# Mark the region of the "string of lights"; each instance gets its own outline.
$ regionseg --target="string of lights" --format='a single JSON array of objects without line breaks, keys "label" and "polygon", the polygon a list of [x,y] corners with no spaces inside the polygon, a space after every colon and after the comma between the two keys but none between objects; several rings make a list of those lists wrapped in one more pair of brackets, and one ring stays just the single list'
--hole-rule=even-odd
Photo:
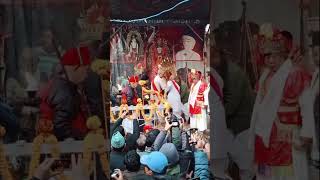
[{"label": "string of lights", "polygon": [[157,17],[165,13],[169,12],[173,10],[177,7],[181,5],[190,1],[192,0],[184,0],[182,1],[181,1],[170,8],[168,9],[166,9],[156,14],[148,16],[148,17],[141,18],[129,20],[116,19],[112,19],[110,20],[111,22],[126,23],[140,22],[144,22],[147,23],[147,20],[150,19]]}]

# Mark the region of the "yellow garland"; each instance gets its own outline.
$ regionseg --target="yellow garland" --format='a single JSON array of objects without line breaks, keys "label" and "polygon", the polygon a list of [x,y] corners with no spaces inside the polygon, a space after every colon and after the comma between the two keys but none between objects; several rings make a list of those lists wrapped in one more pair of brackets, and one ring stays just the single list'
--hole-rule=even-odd
[{"label": "yellow garland", "polygon": [[137,115],[137,117],[140,117],[142,114],[143,118],[145,116],[143,104],[141,98],[138,98],[137,101],[137,103],[135,111]]},{"label": "yellow garland", "polygon": [[112,109],[111,111],[111,106],[110,109],[110,116],[111,122],[115,122],[116,120],[114,116]]},{"label": "yellow garland", "polygon": [[[153,102],[149,101],[149,107],[150,111],[149,115],[146,115],[145,112],[143,103],[141,98],[138,98],[137,101],[138,102],[135,108],[135,111],[138,117],[142,116],[146,121],[148,121],[152,120],[152,117],[156,114],[160,117],[164,118],[164,114],[167,113],[169,113],[171,106],[169,102],[163,96],[158,93],[153,91],[152,93],[156,94],[158,96],[158,100],[157,102]],[[119,113],[117,118],[114,117],[114,113],[112,111],[110,106],[110,117],[112,122],[115,122],[120,116],[123,112],[124,111],[129,111],[129,108],[127,104],[122,104],[120,107]],[[158,104],[162,103],[164,107],[164,110],[158,110]],[[128,118],[131,119],[133,118]]]},{"label": "yellow garland", "polygon": [[142,87],[142,92],[145,94],[153,94],[154,92],[154,90],[150,90],[144,87]]},{"label": "yellow garland", "polygon": [[115,118],[113,112],[112,112],[110,107],[110,115],[112,122],[114,122],[120,117],[123,112],[123,111],[127,111],[128,113],[129,109],[129,106],[126,104],[122,104],[120,107],[119,113],[117,118]]},{"label": "yellow garland", "polygon": [[124,112],[122,111],[127,111],[128,113],[129,109],[129,106],[126,104],[122,104],[120,107],[119,116],[118,117],[120,117],[120,115]]},{"label": "yellow garland", "polygon": [[162,103],[164,107],[164,110],[160,111],[158,115],[163,118],[164,118],[164,114],[167,113],[169,113],[171,108],[171,106],[169,102],[164,98],[162,96],[158,96],[161,97],[159,99],[160,103]]},{"label": "yellow garland", "polygon": [[90,131],[89,132],[84,139],[84,153],[83,151],[84,165],[85,167],[88,175],[90,175],[91,171],[93,168],[93,164],[92,159],[94,151],[98,151],[101,165],[102,169],[106,176],[107,178],[109,175],[109,163],[105,147],[105,139],[103,135],[103,132],[101,128],[101,122],[98,116],[91,116],[87,121],[87,126]]},{"label": "yellow garland", "polygon": [[[9,165],[7,161],[5,151],[3,147],[3,145],[1,142],[0,147],[0,175],[3,179],[8,180],[13,180],[13,177],[9,170]],[[3,138],[6,133],[6,132],[5,128],[0,125],[0,138]]]},{"label": "yellow garland", "polygon": [[91,70],[99,75],[108,75],[108,71],[110,67],[110,63],[107,61],[109,60],[98,59],[94,60],[91,64]]},{"label": "yellow garland", "polygon": [[[41,150],[41,146],[44,144],[48,144],[52,145],[51,148],[51,154],[52,158],[59,159],[60,157],[60,152],[57,139],[53,134],[45,133],[40,133],[38,136],[37,135],[33,141],[33,145],[32,148],[33,148],[31,160],[29,167],[29,178],[32,178],[35,172],[39,165],[40,161]],[[63,174],[58,177],[60,180],[64,180],[69,179],[64,175]]]},{"label": "yellow garland", "polygon": [[152,120],[152,116],[153,117],[156,112],[157,114],[158,107],[157,103],[154,101],[150,101],[149,104],[149,109],[150,111],[149,116],[146,116],[145,114],[145,120],[148,121]]},{"label": "yellow garland", "polygon": [[150,90],[145,87],[146,83],[148,82],[144,80],[140,80],[139,83],[139,84],[142,88],[142,93],[145,94],[154,94],[154,90]]}]

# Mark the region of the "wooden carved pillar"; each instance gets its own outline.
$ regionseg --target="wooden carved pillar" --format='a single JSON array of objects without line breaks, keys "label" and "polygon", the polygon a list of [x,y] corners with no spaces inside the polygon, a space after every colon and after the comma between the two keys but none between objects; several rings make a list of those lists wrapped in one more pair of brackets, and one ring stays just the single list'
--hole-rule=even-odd
[{"label": "wooden carved pillar", "polygon": [[6,74],[6,69],[5,56],[5,45],[6,39],[10,36],[7,34],[1,34],[1,31],[0,33],[0,97],[4,98],[5,100],[6,94],[6,88],[5,84]]}]

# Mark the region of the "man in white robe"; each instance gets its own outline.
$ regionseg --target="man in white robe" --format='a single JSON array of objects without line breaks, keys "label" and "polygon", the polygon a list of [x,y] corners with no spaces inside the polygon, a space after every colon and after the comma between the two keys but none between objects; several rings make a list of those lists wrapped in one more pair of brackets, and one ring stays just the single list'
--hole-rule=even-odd
[{"label": "man in white robe", "polygon": [[277,36],[277,32],[272,29],[263,33],[273,36],[267,36],[262,47],[266,68],[260,78],[258,86],[258,92],[255,103],[251,121],[250,131],[249,148],[254,150],[254,159],[256,170],[256,176],[257,180],[294,180],[309,179],[309,172],[307,158],[307,150],[310,146],[314,135],[314,119],[312,109],[311,91],[309,87],[310,77],[301,67],[294,66],[291,59],[286,59],[292,55],[288,55],[283,44],[281,42],[281,37]]},{"label": "man in white robe", "polygon": [[188,105],[189,103],[190,128],[197,128],[199,132],[200,131],[203,131],[207,129],[207,105],[206,107],[207,101],[205,104],[205,99],[207,99],[205,92],[206,91],[208,86],[207,83],[201,80],[201,72],[193,70],[192,72],[193,84],[192,84],[189,96]]}]

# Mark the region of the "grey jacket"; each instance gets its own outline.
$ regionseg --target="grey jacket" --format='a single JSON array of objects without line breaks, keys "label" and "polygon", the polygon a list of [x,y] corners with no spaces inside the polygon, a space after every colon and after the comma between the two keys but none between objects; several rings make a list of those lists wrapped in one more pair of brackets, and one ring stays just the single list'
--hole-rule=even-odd
[{"label": "grey jacket", "polygon": [[152,151],[159,151],[163,144],[172,142],[178,148],[176,149],[183,150],[188,149],[190,148],[189,144],[188,137],[187,133],[183,131],[181,132],[176,131],[172,133],[174,137],[170,137],[170,134],[165,131],[161,131],[158,135],[152,146]]}]

